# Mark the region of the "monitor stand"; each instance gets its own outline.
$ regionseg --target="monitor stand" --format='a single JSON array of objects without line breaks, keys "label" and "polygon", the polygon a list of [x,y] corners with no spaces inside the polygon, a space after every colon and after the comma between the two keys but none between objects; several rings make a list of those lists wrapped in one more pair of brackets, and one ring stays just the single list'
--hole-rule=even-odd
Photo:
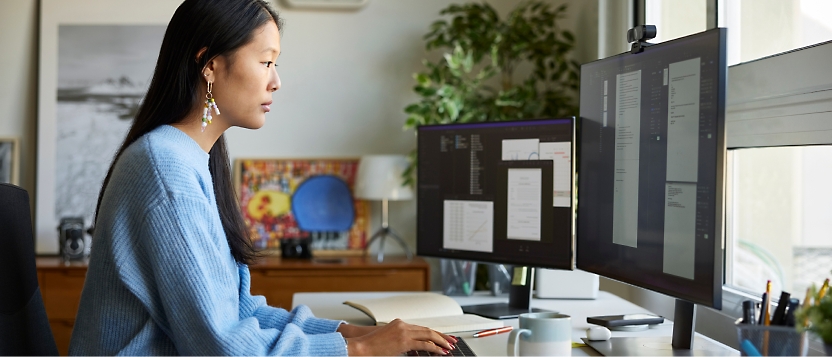
[{"label": "monitor stand", "polygon": [[672,337],[614,337],[606,341],[590,341],[584,338],[585,343],[603,355],[608,356],[716,356],[738,355],[737,351],[721,345],[709,339],[694,335],[696,304],[677,299],[675,305],[673,332]]},{"label": "monitor stand", "polygon": [[[509,290],[509,299],[508,303],[500,303],[462,306],[463,313],[473,314],[489,318],[498,319],[506,319],[517,318],[519,314],[533,312],[554,312],[554,311],[535,308],[530,307],[532,295],[532,287],[534,279],[534,269],[530,267],[514,267],[512,274],[512,283]],[[528,273],[522,274],[523,268]]]}]

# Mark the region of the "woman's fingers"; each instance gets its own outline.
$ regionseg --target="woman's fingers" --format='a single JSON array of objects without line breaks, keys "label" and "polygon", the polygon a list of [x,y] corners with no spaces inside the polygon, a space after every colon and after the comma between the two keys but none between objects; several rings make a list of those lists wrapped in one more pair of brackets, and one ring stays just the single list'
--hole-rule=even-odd
[{"label": "woman's fingers", "polygon": [[445,350],[449,350],[453,349],[453,340],[448,336],[437,332],[428,328],[420,326],[414,325],[409,325],[409,327],[412,332],[411,338],[421,341],[429,341]]},{"label": "woman's fingers", "polygon": [[438,333],[446,340],[451,344],[453,345],[457,343],[458,341],[456,337],[449,335],[437,332]]},{"label": "woman's fingers", "polygon": [[413,350],[425,351],[441,355],[445,355],[449,354],[449,350],[445,348],[439,346],[434,343],[427,341],[415,341]]}]

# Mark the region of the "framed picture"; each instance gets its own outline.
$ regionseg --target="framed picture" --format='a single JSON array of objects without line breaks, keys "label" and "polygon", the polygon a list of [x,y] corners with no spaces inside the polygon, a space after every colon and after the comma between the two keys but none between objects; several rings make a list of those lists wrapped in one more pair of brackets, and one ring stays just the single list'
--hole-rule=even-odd
[{"label": "framed picture", "polygon": [[0,183],[11,183],[9,184],[19,185],[19,156],[19,140],[16,138],[6,138],[0,137]]},{"label": "framed picture", "polygon": [[[369,222],[369,206],[366,201],[353,199],[352,195],[359,159],[318,159],[236,159],[234,166],[234,180],[244,217],[254,243],[258,249],[273,250],[279,249],[281,241],[287,239],[311,239],[312,255],[363,255],[363,249],[368,238]],[[348,224],[336,231],[324,228],[334,222],[319,222],[315,224],[306,224],[301,216],[308,209],[298,209],[309,204],[312,211],[339,210],[335,214],[327,216],[331,220],[340,220],[337,214],[348,211],[354,213]],[[337,185],[331,188],[315,188],[319,193],[314,196],[315,201],[301,200],[311,196],[300,194],[305,184],[313,179],[317,181],[324,177],[331,178]],[[350,207],[335,207],[334,202],[340,199],[338,195],[348,195]]]},{"label": "framed picture", "polygon": [[58,232],[56,228],[63,217],[83,217],[86,226],[90,226],[103,180],[115,154],[131,124],[151,78],[167,23],[181,0],[116,1],[62,0],[42,0],[40,8],[40,51],[39,65],[37,177],[35,201],[36,250],[37,254],[58,254]]}]

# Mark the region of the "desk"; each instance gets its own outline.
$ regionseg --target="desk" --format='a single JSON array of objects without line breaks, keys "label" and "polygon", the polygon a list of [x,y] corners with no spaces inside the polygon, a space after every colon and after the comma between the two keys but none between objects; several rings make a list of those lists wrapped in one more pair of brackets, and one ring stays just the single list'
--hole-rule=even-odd
[{"label": "desk", "polygon": [[[610,293],[600,290],[596,300],[533,299],[531,306],[545,309],[558,311],[571,316],[573,328],[573,342],[582,342],[580,337],[586,337],[585,330],[591,325],[586,322],[586,316],[626,314],[627,313],[650,313],[649,311]],[[342,304],[345,300],[356,299],[377,298],[402,294],[402,292],[336,292],[332,293],[294,293],[292,307],[302,304],[309,306],[315,315],[319,317],[346,321],[358,325],[372,325],[374,321],[356,309]],[[481,338],[472,338],[472,331],[453,334],[463,338],[478,356],[505,355],[508,337],[507,333]],[[667,337],[668,345],[672,331],[672,322],[666,319],[664,323],[644,331],[632,332],[612,331],[613,337]],[[466,297],[452,297],[461,305],[470,305],[503,302],[507,301],[507,297],[494,297],[487,293],[479,293]],[[588,346],[573,349],[573,356],[596,356],[600,354]],[[518,328],[518,319],[505,320],[506,324]],[[713,342],[705,336],[696,336]]]}]

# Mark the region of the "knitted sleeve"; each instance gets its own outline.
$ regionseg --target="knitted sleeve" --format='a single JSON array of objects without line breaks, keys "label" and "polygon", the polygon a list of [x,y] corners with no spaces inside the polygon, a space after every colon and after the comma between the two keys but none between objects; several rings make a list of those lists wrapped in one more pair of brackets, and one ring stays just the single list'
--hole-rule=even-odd
[{"label": "knitted sleeve", "polygon": [[167,197],[149,211],[144,226],[147,231],[136,247],[143,258],[142,267],[153,271],[142,274],[153,278],[148,287],[134,289],[147,296],[140,296],[156,324],[172,339],[180,355],[342,355],[347,354],[345,341],[340,333],[333,333],[333,328],[321,329],[331,333],[310,334],[303,327],[314,331],[320,328],[310,321],[311,315],[296,310],[295,314],[270,312],[262,326],[256,316],[241,318],[240,311],[248,302],[240,300],[238,271],[223,264],[236,264],[223,256],[228,254],[226,243],[217,239],[217,227],[211,227],[211,206],[205,197],[184,197],[180,195]]},{"label": "knitted sleeve", "polygon": [[259,321],[261,328],[274,328],[281,329],[288,323],[293,323],[301,327],[304,332],[308,334],[318,334],[335,332],[343,321],[324,319],[314,317],[310,309],[304,305],[301,305],[289,312],[282,308],[278,308],[267,305],[266,300],[263,296],[252,296],[250,293],[250,272],[248,266],[242,265],[239,267],[240,275],[240,318],[242,319],[246,317],[253,316]]}]

